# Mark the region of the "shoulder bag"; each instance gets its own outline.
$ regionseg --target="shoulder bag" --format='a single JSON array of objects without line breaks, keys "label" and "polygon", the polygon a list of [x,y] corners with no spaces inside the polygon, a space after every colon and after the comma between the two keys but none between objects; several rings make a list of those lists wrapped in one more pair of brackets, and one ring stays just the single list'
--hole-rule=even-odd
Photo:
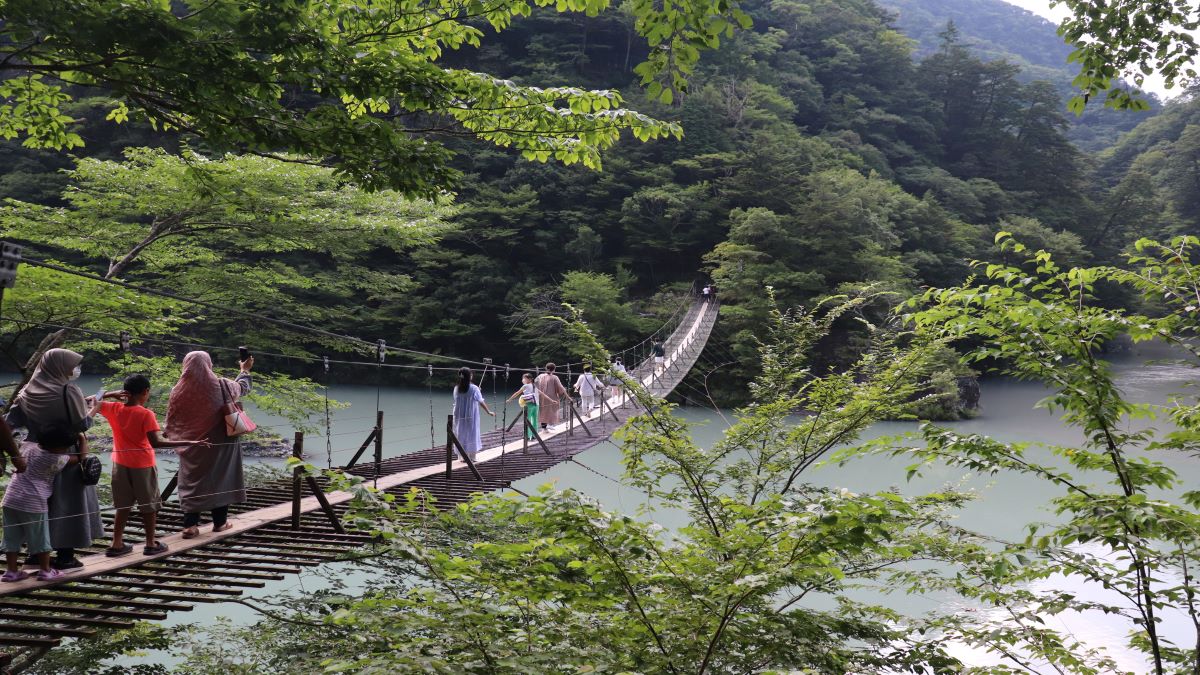
[{"label": "shoulder bag", "polygon": [[226,434],[230,439],[254,431],[257,427],[244,410],[240,401],[230,401],[224,380],[219,382],[223,398],[222,414],[225,422]]},{"label": "shoulder bag", "polygon": [[[85,486],[94,486],[98,484],[102,473],[102,462],[97,456],[90,454],[80,457],[80,467],[82,474],[81,482]],[[63,401],[68,424],[72,423],[72,413],[71,408],[68,402],[68,385],[64,385],[63,392]]]}]

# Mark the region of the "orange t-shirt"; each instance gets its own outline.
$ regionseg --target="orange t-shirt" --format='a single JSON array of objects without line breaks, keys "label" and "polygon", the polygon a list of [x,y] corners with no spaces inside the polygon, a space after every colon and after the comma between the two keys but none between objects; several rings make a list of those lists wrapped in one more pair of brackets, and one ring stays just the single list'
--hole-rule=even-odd
[{"label": "orange t-shirt", "polygon": [[160,430],[154,412],[140,405],[128,405],[118,402],[103,402],[100,409],[101,414],[108,420],[113,432],[114,445],[113,462],[128,468],[148,468],[156,465],[154,449],[149,442],[148,433]]}]

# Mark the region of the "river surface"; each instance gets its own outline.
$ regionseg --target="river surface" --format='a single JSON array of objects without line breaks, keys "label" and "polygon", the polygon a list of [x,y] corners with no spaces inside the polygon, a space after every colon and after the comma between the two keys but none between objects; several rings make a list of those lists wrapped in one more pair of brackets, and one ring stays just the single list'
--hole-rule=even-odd
[{"label": "river surface", "polygon": [[[1022,475],[974,476],[965,470],[934,466],[907,483],[904,476],[911,460],[872,457],[813,469],[809,482],[863,493],[894,488],[906,494],[921,494],[952,484],[977,490],[978,498],[961,511],[957,524],[970,529],[1009,539],[1022,537],[1026,523],[1056,519],[1048,505],[1058,491],[1042,481]],[[354,454],[373,426],[377,399],[384,414],[384,456],[428,447],[443,439],[450,398],[450,382],[434,391],[350,386],[333,386],[329,396],[351,405],[333,412],[329,434],[325,434],[323,417],[311,423],[321,429],[305,436],[306,457],[316,466],[341,465]],[[1056,416],[1034,407],[1048,392],[1041,384],[989,377],[982,382],[981,410],[976,418],[948,424],[960,432],[985,434],[1002,441],[1028,441],[1056,445],[1079,444],[1081,434],[1064,426]],[[619,483],[622,472],[619,448],[606,442],[578,457],[587,467],[568,462],[514,484],[526,493],[548,484],[585,491],[611,509],[631,513],[646,502],[645,494]],[[1132,401],[1165,404],[1171,396],[1185,393],[1200,373],[1185,364],[1163,361],[1174,355],[1154,345],[1112,359],[1120,387]],[[1124,648],[1124,626],[1107,616],[1087,614],[1050,619],[1090,643],[1108,645],[1121,666],[1135,672],[1145,671],[1145,664]],[[707,447],[719,438],[732,412],[683,407],[678,414],[693,424],[695,442]],[[198,605],[193,612],[171,614],[170,623],[210,624],[221,616],[239,624],[255,621],[255,614],[241,605]],[[282,593],[310,591],[327,584],[318,570],[277,582],[247,594],[251,597],[272,597]],[[927,595],[870,598],[912,613],[955,606],[957,599]],[[1175,468],[1187,484],[1200,483],[1200,458],[1158,454],[1156,458]],[[486,381],[482,387],[500,422],[516,413],[516,407],[504,407],[505,383]],[[890,422],[874,425],[867,436],[894,435],[916,431],[914,423]],[[292,431],[287,421],[251,411],[259,423],[290,439]],[[683,523],[684,514],[658,505],[652,517],[667,527]],[[1183,644],[1190,644],[1184,617],[1167,616],[1167,633],[1177,635]],[[350,566],[336,565],[337,575],[366,584],[369,575]],[[990,657],[962,648],[959,655],[978,664],[994,662]],[[163,482],[174,472],[171,458],[159,456]],[[1074,584],[1079,597],[1099,598],[1100,590]],[[171,663],[177,656],[154,652],[143,660]],[[263,458],[247,460],[281,466],[284,460]],[[95,380],[83,379],[85,392],[95,388]]]}]

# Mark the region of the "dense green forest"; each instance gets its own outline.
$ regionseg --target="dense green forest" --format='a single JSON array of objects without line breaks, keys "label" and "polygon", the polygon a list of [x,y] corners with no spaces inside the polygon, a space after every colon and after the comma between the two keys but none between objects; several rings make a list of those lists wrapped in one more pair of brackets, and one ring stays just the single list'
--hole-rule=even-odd
[{"label": "dense green forest", "polygon": [[[904,33],[917,41],[917,58],[923,58],[938,51],[947,22],[953,22],[965,44],[985,61],[1004,60],[1021,67],[1019,78],[1023,81],[1041,80],[1054,84],[1065,101],[1075,94],[1071,82],[1076,74],[1068,60],[1071,49],[1056,33],[1056,26],[1047,20],[1002,0],[884,0],[880,3],[896,13],[895,25]],[[1153,114],[1159,103],[1150,98],[1148,111],[1115,111],[1099,106],[1088,107],[1080,116],[1070,115],[1066,134],[1081,150],[1098,151],[1115,142],[1119,136]]]},{"label": "dense green forest", "polygon": [[[584,309],[601,337],[615,349],[637,342],[675,307],[670,296],[715,279],[728,308],[715,350],[730,360],[716,386],[720,400],[737,400],[754,367],[755,336],[767,318],[766,285],[785,306],[809,303],[823,295],[866,283],[907,295],[926,285],[952,284],[966,276],[967,261],[984,253],[997,229],[1007,229],[1076,261],[1110,262],[1139,236],[1173,232],[1185,221],[1191,188],[1170,177],[1176,140],[1186,143],[1185,128],[1167,127],[1192,107],[1178,102],[1103,155],[1087,155],[1068,139],[1072,127],[1060,84],[1033,79],[1020,65],[977,51],[961,31],[943,26],[933,47],[924,31],[921,46],[899,33],[891,11],[870,0],[797,0],[745,4],[754,25],[703,56],[686,94],[669,106],[638,93],[633,68],[648,52],[626,13],[591,16],[537,10],[479,48],[446,53],[448,64],[495,74],[523,85],[621,89],[637,109],[682,124],[683,139],[620,143],[606,156],[603,171],[530,161],[518,153],[451,140],[460,177],[427,232],[438,246],[412,246],[364,238],[337,250],[220,247],[212,254],[231,275],[252,261],[280,272],[264,294],[215,291],[212,275],[192,274],[182,290],[221,295],[244,307],[337,326],[347,333],[419,350],[516,363],[568,358],[569,348],[540,318],[568,300]],[[14,232],[67,218],[100,230],[106,223],[87,212],[115,194],[101,163],[70,174],[73,160],[64,153],[29,150],[10,140],[0,148],[7,169],[0,180],[4,197],[47,207],[10,206],[5,218]],[[125,147],[148,146],[206,153],[202,140],[104,120],[105,100],[82,98],[71,109],[90,160],[120,162]],[[201,183],[187,188],[194,200],[171,204],[126,200],[108,216],[130,224],[162,211],[224,208]],[[240,324],[238,341],[285,342],[300,350],[304,339]],[[209,326],[184,329],[199,341],[226,343],[231,324],[210,318]],[[151,258],[128,269],[129,277],[152,283],[166,263]],[[62,254],[76,262],[115,253],[78,244]],[[922,16],[955,13],[935,2],[925,2]],[[118,174],[136,182],[143,155]],[[1154,128],[1154,145],[1123,161]],[[255,217],[288,222],[268,204]],[[1044,21],[1038,45],[1055,40]],[[1015,9],[1023,35],[1036,32]],[[258,195],[252,191],[232,201],[245,205]],[[1153,204],[1169,206],[1132,219]],[[185,257],[170,265],[195,265]]]}]

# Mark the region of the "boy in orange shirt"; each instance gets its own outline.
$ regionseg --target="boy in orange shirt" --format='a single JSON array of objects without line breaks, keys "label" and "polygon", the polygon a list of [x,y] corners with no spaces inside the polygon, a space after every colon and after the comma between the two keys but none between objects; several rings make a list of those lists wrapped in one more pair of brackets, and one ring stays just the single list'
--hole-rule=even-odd
[{"label": "boy in orange shirt", "polygon": [[186,440],[170,441],[161,438],[155,413],[143,406],[149,399],[151,387],[149,379],[141,374],[128,377],[124,382],[124,391],[108,392],[102,397],[124,399],[124,403],[113,401],[97,401],[95,409],[107,419],[113,431],[113,454],[112,497],[116,510],[112,545],[106,552],[107,557],[123,556],[132,552],[133,546],[124,543],[123,536],[131,508],[138,504],[146,535],[143,555],[154,555],[168,550],[166,545],[156,541],[156,515],[160,505],[155,448],[198,446],[208,446],[207,442]]}]

